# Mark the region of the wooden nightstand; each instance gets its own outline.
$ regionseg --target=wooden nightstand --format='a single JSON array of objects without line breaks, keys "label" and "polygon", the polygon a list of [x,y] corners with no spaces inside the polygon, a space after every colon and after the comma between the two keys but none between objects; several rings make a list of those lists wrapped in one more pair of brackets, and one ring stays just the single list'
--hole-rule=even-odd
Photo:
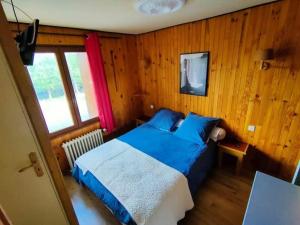
[{"label": "wooden nightstand", "polygon": [[237,157],[236,172],[237,175],[241,174],[240,173],[240,169],[241,169],[244,157],[247,153],[247,152],[249,145],[249,144],[241,142],[235,142],[237,143],[229,142],[222,142],[218,144],[219,149],[218,158],[219,167],[223,166],[222,165],[223,152],[231,155]]},{"label": "wooden nightstand", "polygon": [[148,116],[142,116],[137,118],[136,119],[136,126],[138,126],[148,121],[149,119],[150,121],[150,117]]}]

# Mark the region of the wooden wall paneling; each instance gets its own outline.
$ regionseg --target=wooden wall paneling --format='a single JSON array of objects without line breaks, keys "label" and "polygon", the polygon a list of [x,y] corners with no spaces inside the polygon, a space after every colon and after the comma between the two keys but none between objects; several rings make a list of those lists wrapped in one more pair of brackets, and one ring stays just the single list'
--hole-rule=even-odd
[{"label": "wooden wall paneling", "polygon": [[239,125],[237,124],[240,124],[235,122],[238,118],[237,116],[233,116],[238,110],[239,106],[239,102],[240,94],[239,90],[241,86],[242,87],[245,88],[242,83],[241,74],[242,72],[239,66],[239,62],[238,61],[242,51],[241,47],[244,40],[245,25],[246,21],[248,18],[248,12],[240,12],[242,13],[238,13],[237,17],[233,19],[236,24],[237,24],[237,28],[238,32],[234,32],[237,34],[236,40],[234,40],[235,46],[234,46],[236,50],[235,54],[229,56],[234,60],[238,60],[232,64],[231,67],[234,71],[235,75],[236,76],[234,81],[233,82],[233,86],[229,87],[232,88],[234,91],[232,95],[233,101],[231,107],[231,111],[227,112],[230,117],[230,124],[232,124],[232,128],[233,130],[237,129]]},{"label": "wooden wall paneling", "polygon": [[[150,57],[144,52],[144,48],[143,47],[142,42],[138,36],[137,39],[137,48],[139,49],[138,54],[138,66],[139,68],[138,73],[138,77],[140,92],[141,96],[136,96],[136,98],[139,97],[142,101],[143,111],[145,111],[147,103],[146,105],[146,102],[148,93],[146,93],[145,80],[145,68],[149,66],[151,66],[152,62],[150,61]],[[143,95],[145,96],[142,96]]]},{"label": "wooden wall paneling", "polygon": [[[219,44],[217,66],[217,75],[219,78],[219,83],[216,96],[217,96],[216,103],[216,114],[213,115],[216,116],[221,117],[222,109],[222,99],[224,87],[224,81],[223,76],[225,75],[220,71],[222,71],[223,65],[222,61],[224,57],[224,51],[220,51],[220,49],[223,49],[225,45],[225,41],[224,41],[226,33],[226,20],[222,19],[221,21],[220,30],[220,35],[218,40]],[[211,55],[214,55],[215,53],[216,52],[211,52]],[[210,83],[210,86],[214,85],[212,84],[214,83]]]},{"label": "wooden wall paneling", "polygon": [[[178,50],[178,40],[174,38],[171,38],[171,40],[170,45],[172,46],[171,49],[171,64],[172,70],[170,75],[172,76],[171,82],[172,87],[171,96],[172,94],[172,93],[176,93],[174,96],[172,106],[175,110],[178,110],[178,108],[179,94],[178,94],[180,86],[179,69],[180,64],[179,61],[179,55],[177,54]],[[172,29],[172,34],[171,32],[172,37],[176,37],[176,29],[174,26]]]},{"label": "wooden wall paneling", "polygon": [[[205,37],[197,44],[197,39],[195,39],[193,45],[191,46],[193,50],[195,48],[192,46],[196,46],[198,45],[198,47],[197,51],[200,52],[208,51],[209,53],[209,63],[208,67],[209,69],[208,73],[207,86],[207,96],[202,98],[200,102],[197,104],[194,103],[194,109],[193,111],[197,112],[197,109],[202,108],[202,114],[209,114],[209,112],[213,108],[210,108],[208,104],[208,100],[213,92],[214,92],[214,87],[209,84],[214,80],[213,68],[212,70],[213,64],[213,60],[212,56],[211,51],[213,51],[214,45],[213,39],[214,27],[215,21],[213,21],[205,20],[199,27],[201,36]],[[198,96],[193,96],[192,101],[193,102],[197,102]],[[191,35],[193,35],[193,29],[191,29]],[[195,25],[197,26],[195,22]]]},{"label": "wooden wall paneling", "polygon": [[119,73],[116,67],[115,58],[116,52],[120,45],[119,43],[119,39],[116,43],[116,48],[112,48],[112,44],[111,40],[109,40],[101,39],[100,44],[101,42],[101,49],[103,58],[106,77],[107,82],[112,105],[115,118],[115,120],[117,124],[122,123],[122,118],[119,112],[119,108],[114,108],[115,104],[116,106],[119,101],[119,97],[120,98],[118,95],[119,88],[118,83],[119,85],[119,79],[117,79]]},{"label": "wooden wall paneling", "polygon": [[[207,22],[204,22],[200,24],[194,23],[194,25],[191,29],[191,35],[194,36],[193,33],[198,31],[201,36],[200,37],[200,41],[198,41],[198,37],[194,39],[193,40],[191,48],[196,50],[196,52],[204,52],[208,51],[209,47],[205,45],[207,44],[210,46],[213,44],[210,39],[208,43],[207,41],[207,37],[205,37],[206,27]],[[204,99],[203,97],[202,102],[198,102],[195,100],[199,97],[193,95],[192,100],[193,104],[194,103],[193,107],[193,111],[196,112],[198,108],[200,108],[202,103],[204,103],[203,112],[204,115],[205,113],[205,111],[208,110],[208,106],[206,102],[207,101],[205,97]],[[207,82],[208,93],[212,91],[213,90],[210,86],[209,84],[211,80],[208,79]],[[212,66],[212,60],[210,52],[209,53],[209,68],[213,67]],[[210,74],[212,74],[211,70],[207,72]],[[210,32],[213,32],[211,29]],[[192,28],[195,27],[195,29]]]},{"label": "wooden wall paneling", "polygon": [[[151,71],[153,67],[158,66],[158,64],[156,65],[153,64],[154,58],[151,54],[150,49],[147,50],[147,51],[144,49],[145,52],[145,56],[144,60],[148,58],[152,59],[151,60],[151,64],[150,65],[145,67],[144,70],[144,78],[145,80],[144,85],[144,89],[147,90],[147,95],[144,101],[144,105],[147,111],[151,113],[150,110],[149,105],[155,102],[154,101],[152,98],[154,98],[155,95],[152,92],[152,87],[151,89],[152,84],[151,79]],[[154,39],[154,34],[152,35],[150,35],[146,41],[145,45],[152,46],[152,49],[154,46],[154,41],[151,41],[151,39]],[[156,60],[155,63],[157,63]],[[144,45],[144,43],[142,44]],[[144,48],[144,46],[142,47]],[[151,95],[151,99],[150,97]]]},{"label": "wooden wall paneling", "polygon": [[[135,117],[142,114],[142,110],[141,106],[142,104],[142,100],[140,97],[136,97],[135,94],[137,93],[141,94],[141,89],[139,86],[138,66],[137,47],[137,41],[136,37],[132,36],[125,39],[124,40],[126,43],[127,48],[123,55],[126,67],[125,68],[125,74],[128,74],[126,81],[127,81],[127,92],[130,93],[130,97],[127,105],[126,106],[129,111],[128,113],[129,115],[133,115]],[[134,106],[135,107],[127,107],[130,105],[130,101]]]},{"label": "wooden wall paneling", "polygon": [[[186,26],[185,39],[185,47],[187,50],[187,52],[192,52],[192,44],[190,40],[189,41],[189,37],[191,37],[192,36],[191,29],[192,24],[188,24],[188,26]],[[192,101],[193,97],[194,97],[196,96],[186,95],[187,99],[186,105],[187,104],[191,109],[192,110],[193,110],[192,105]]]},{"label": "wooden wall paneling", "polygon": [[220,107],[221,112],[224,116],[225,122],[228,118],[228,116],[226,112],[226,106],[230,106],[231,105],[227,103],[230,97],[230,93],[229,92],[231,91],[228,86],[233,81],[229,81],[234,77],[229,73],[233,72],[235,72],[230,69],[230,64],[232,57],[230,56],[232,53],[233,46],[231,45],[233,36],[234,38],[234,32],[232,31],[233,17],[228,17],[224,18],[226,20],[225,27],[225,32],[223,41],[224,45],[223,47],[222,64],[222,73],[223,79],[221,80],[225,81],[222,84],[222,96],[221,94],[222,99]]},{"label": "wooden wall paneling", "polygon": [[[152,79],[151,78],[152,85],[152,89],[153,87],[152,93],[156,91],[158,91],[158,95],[160,96],[168,96],[167,91],[167,86],[166,82],[167,80],[166,75],[167,71],[164,70],[165,58],[167,57],[167,53],[164,51],[167,49],[165,45],[166,38],[164,38],[164,33],[159,33],[155,32],[154,40],[155,42],[155,46],[157,46],[159,50],[158,49],[158,54],[154,51],[157,51],[153,48],[151,52],[151,55],[155,57],[158,61],[158,65],[157,67],[152,69],[151,73]],[[167,104],[168,98],[166,97],[165,98],[161,98],[157,99],[157,97],[155,100],[157,105],[163,105]],[[154,82],[152,81],[155,79],[157,71],[159,71],[157,75],[159,75],[159,83],[161,84],[161,88],[157,88]],[[158,43],[156,39],[162,40],[162,41]]]},{"label": "wooden wall paneling", "polygon": [[[148,103],[154,103],[156,107],[157,105],[158,100],[155,94],[153,97],[153,95],[154,93],[159,94],[157,95],[162,96],[162,92],[164,91],[164,87],[163,85],[161,89],[157,89],[155,82],[154,83],[155,79],[156,71],[160,71],[160,76],[159,74],[160,79],[163,79],[162,62],[161,53],[160,51],[156,52],[155,49],[155,48],[159,47],[156,42],[157,35],[155,32],[154,35],[149,39],[150,45],[148,46],[152,46],[151,50],[149,52],[150,57],[154,59],[154,63],[155,61],[157,64],[153,66],[150,67],[148,71],[148,81],[150,82],[149,89],[150,87],[151,98],[151,102]],[[158,99],[162,101],[163,101],[163,98]]]},{"label": "wooden wall paneling", "polygon": [[[179,95],[178,94],[179,89],[180,85],[179,76],[179,57],[177,53],[178,43],[176,39],[171,38],[172,40],[170,43],[171,47],[170,58],[171,56],[170,61],[172,69],[171,74],[170,72],[171,80],[171,86],[172,84],[171,94],[172,96],[172,93],[178,93],[174,95],[174,96],[172,104],[172,108],[177,109],[177,104]],[[176,30],[173,26],[171,35],[173,38],[176,34]]]},{"label": "wooden wall paneling", "polygon": [[[123,98],[122,104],[125,111],[127,115],[130,114],[136,113],[132,111],[136,106],[137,105],[132,105],[135,107],[129,107],[133,102],[131,101],[134,94],[133,92],[135,87],[137,88],[137,79],[134,78],[135,72],[132,68],[130,68],[125,60],[129,58],[135,59],[134,61],[136,62],[136,55],[133,56],[128,54],[129,52],[131,53],[136,52],[127,45],[126,40],[123,40],[123,41],[122,45],[126,47],[126,49],[119,48],[119,50],[116,54],[120,56],[117,58],[121,61],[120,66],[124,67],[119,69],[119,73],[123,76],[118,76],[121,78],[119,84],[120,82],[120,88],[124,90],[121,94],[121,99]],[[128,123],[125,118],[124,124]],[[131,40],[134,42],[135,44],[135,40]],[[133,49],[134,45],[132,45]],[[118,66],[118,62],[117,60],[117,64]]]},{"label": "wooden wall paneling", "polygon": [[[143,51],[141,59],[143,61],[142,64],[142,68],[140,72],[139,70],[139,74],[141,72],[142,77],[140,77],[142,85],[142,92],[147,94],[143,97],[143,101],[144,111],[145,109],[148,115],[149,113],[149,105],[151,101],[149,99],[149,95],[153,96],[154,95],[150,93],[151,91],[152,90],[148,87],[150,83],[150,81],[148,81],[149,74],[149,70],[154,66],[153,63],[153,57],[151,57],[149,51],[146,51],[145,46],[145,45],[150,44],[149,41],[150,35],[149,38],[144,41],[146,42],[140,43]],[[149,64],[148,65],[147,60],[149,60]]]},{"label": "wooden wall paneling", "polygon": [[[240,38],[242,32],[241,27],[243,20],[243,14],[241,13],[235,13],[231,18],[231,30],[234,34],[231,39],[229,49],[232,49],[232,52],[227,55],[227,58],[230,58],[230,65],[228,70],[227,71],[228,82],[227,86],[228,98],[228,103],[226,109],[226,114],[228,118],[230,124],[233,124],[233,128],[234,130],[234,125],[232,116],[231,116],[233,111],[233,114],[236,110],[236,105],[234,99],[237,94],[236,92],[236,88],[235,87],[239,85],[238,70],[236,60],[238,57],[239,38]],[[234,33],[233,31],[234,29],[238,30]]]},{"label": "wooden wall paneling", "polygon": [[[126,48],[126,44],[125,46],[121,45],[123,44],[121,40],[118,40],[118,47],[114,50],[110,49],[114,52],[114,63],[116,76],[116,80],[118,85],[118,91],[116,91],[116,95],[118,96],[118,100],[114,106],[113,105],[114,109],[119,108],[124,108],[124,113],[120,110],[117,111],[119,111],[120,123],[123,124],[126,122],[124,117],[122,116],[127,113],[128,113],[128,107],[125,108],[123,107],[125,106],[128,98],[130,94],[130,93],[125,92],[127,91],[126,87],[127,87],[126,79],[130,78],[125,75],[125,65],[123,56],[124,52],[124,48]],[[113,90],[109,91],[112,92],[112,91]]]},{"label": "wooden wall paneling", "polygon": [[[232,54],[229,54],[229,56],[232,60],[231,67],[229,67],[233,69],[232,75],[233,77],[233,82],[229,82],[230,88],[229,86],[230,94],[230,104],[227,105],[226,114],[230,116],[229,121],[230,124],[233,124],[233,129],[235,129],[237,124],[233,123],[233,118],[229,115],[231,115],[237,111],[237,97],[239,93],[237,91],[240,84],[240,80],[239,75],[240,75],[238,65],[237,63],[238,59],[240,44],[240,40],[243,33],[242,27],[243,28],[244,17],[244,13],[238,13],[237,15],[232,17],[231,19],[232,23],[236,23],[236,29],[240,32],[236,32],[232,41],[234,43],[233,48]],[[231,72],[229,69],[229,77]]]},{"label": "wooden wall paneling", "polygon": [[182,100],[180,92],[180,42],[179,38],[178,29],[174,28],[174,35],[176,42],[175,40],[174,47],[174,60],[174,81],[175,79],[174,85],[176,85],[174,88],[175,95],[176,97],[176,101],[173,103],[176,105],[175,107],[177,111],[180,111],[182,104]]},{"label": "wooden wall paneling", "polygon": [[[286,2],[288,10],[284,12],[287,16],[287,22],[286,26],[282,26],[282,32],[286,34],[283,38],[279,39],[280,45],[292,51],[288,51],[284,58],[285,58],[285,64],[281,70],[287,71],[282,75],[288,76],[286,86],[283,90],[283,101],[287,103],[283,128],[281,134],[280,138],[283,145],[283,149],[281,157],[282,165],[289,165],[289,167],[284,166],[280,173],[283,175],[287,173],[287,172],[296,167],[297,162],[295,159],[300,159],[299,148],[299,138],[291,138],[294,134],[299,133],[297,129],[293,126],[295,124],[294,121],[298,121],[298,128],[299,126],[299,118],[297,113],[297,109],[299,106],[300,99],[299,80],[299,60],[296,64],[295,58],[299,57],[300,53],[299,49],[300,49],[299,39],[300,35],[300,23],[298,13],[300,9],[300,3],[296,1],[290,1]],[[292,147],[291,143],[295,142],[295,146]],[[292,68],[288,71],[287,68]],[[296,151],[298,148],[298,152]]]},{"label": "wooden wall paneling", "polygon": [[[180,100],[180,96],[179,92],[180,88],[180,63],[179,44],[179,40],[176,38],[171,38],[172,40],[170,44],[171,44],[172,48],[171,56],[172,58],[172,62],[171,66],[173,70],[172,70],[171,74],[173,82],[172,81],[173,88],[171,92],[171,97],[173,93],[174,93],[173,105],[174,109],[179,110]],[[172,30],[172,37],[177,37],[178,32],[177,31],[176,27],[173,27]]]},{"label": "wooden wall paneling", "polygon": [[[189,24],[187,33],[190,38],[190,40],[186,39],[190,42],[189,43],[188,51],[191,52],[196,50],[196,48],[194,48],[194,36],[193,38],[194,24],[192,23],[190,24]],[[194,102],[196,102],[193,100],[197,97],[195,96],[189,96],[189,103],[191,111],[195,111],[196,110]]]},{"label": "wooden wall paneling", "polygon": [[[214,36],[212,39],[213,43],[212,44],[212,49],[210,53],[210,64],[208,82],[208,91],[209,101],[213,102],[212,113],[209,115],[217,115],[217,109],[219,94],[220,86],[219,88],[220,83],[219,68],[219,64],[217,63],[219,58],[222,53],[222,51],[218,51],[222,43],[218,40],[222,38],[222,21],[220,17],[215,19],[215,31]],[[200,36],[205,36],[205,32],[203,28]],[[197,108],[200,108],[199,104]],[[211,84],[216,84],[214,85]]]},{"label": "wooden wall paneling", "polygon": [[[160,62],[156,60],[157,58],[153,53],[151,50],[153,50],[157,47],[154,41],[155,39],[155,32],[150,35],[147,38],[145,43],[143,43],[144,52],[145,56],[141,59],[144,60],[148,58],[151,59],[151,64],[145,68],[144,66],[143,71],[143,76],[144,80],[143,85],[144,90],[143,90],[146,94],[145,98],[144,99],[144,108],[146,111],[147,115],[152,115],[153,112],[150,108],[150,104],[154,104],[156,108],[157,106],[156,96],[157,94],[161,97],[160,93],[158,92],[161,90],[155,90],[153,82],[152,83],[153,78],[153,74],[155,74],[153,71],[158,69],[160,66]],[[151,46],[151,48],[146,49],[146,46]]]},{"label": "wooden wall paneling", "polygon": [[[158,107],[169,107],[185,113],[192,111],[204,115],[220,117],[224,119],[224,126],[239,138],[252,144],[255,148],[258,167],[287,179],[291,177],[296,164],[300,157],[300,144],[296,135],[300,132],[295,128],[300,126],[299,115],[300,83],[300,64],[299,60],[300,54],[299,40],[300,36],[299,12],[300,2],[296,0],[285,0],[266,5],[252,8],[229,14],[209,19],[168,28],[138,36],[138,56],[139,60],[146,56],[151,58],[152,64],[156,69],[145,69],[139,63],[139,81],[144,91],[150,94],[143,97],[144,107],[144,113],[149,114],[148,103],[153,100]],[[179,94],[179,54],[186,52],[198,52],[201,51],[210,51],[208,94],[206,97],[192,96]],[[271,61],[271,69],[264,71],[260,69],[260,61],[257,56],[258,50],[267,48],[275,48],[275,59]],[[253,124],[257,127],[254,133],[247,130],[249,124]],[[154,86],[152,78],[156,77],[157,81]]]},{"label": "wooden wall paneling", "polygon": [[[171,39],[172,29],[171,32],[168,32],[165,34],[167,38],[166,39],[164,42],[165,47],[166,45],[165,52],[165,58],[163,62],[163,69],[165,77],[165,86],[166,96],[171,96],[173,86],[171,85],[174,83],[174,79],[172,79],[173,74],[168,71],[167,68],[170,68],[171,64],[171,48],[172,50],[171,42],[169,41],[167,41]],[[173,103],[173,98],[171,98],[171,101],[168,101],[168,98],[167,98],[163,100],[169,105],[169,107],[172,107]],[[157,72],[155,75],[157,76]],[[168,102],[170,103],[167,103]]]},{"label": "wooden wall paneling", "polygon": [[[188,47],[188,40],[189,36],[188,31],[188,24],[185,26],[182,25],[180,31],[179,29],[180,34],[179,39],[179,54],[186,53],[190,53],[191,51]],[[182,94],[181,96],[180,94],[181,104],[181,109],[182,109],[184,113],[188,113],[189,109],[188,111],[189,106],[188,103],[190,96],[186,95],[187,94]]]},{"label": "wooden wall paneling", "polygon": [[[169,31],[171,32],[161,32],[163,33],[158,32],[156,36],[157,40],[158,39],[165,37],[162,42],[161,42],[159,47],[162,51],[160,52],[161,56],[161,66],[162,76],[156,72],[155,71],[154,77],[155,75],[155,79],[160,79],[158,78],[162,77],[163,88],[159,91],[161,91],[160,96],[170,96],[172,86],[171,88],[172,81],[173,83],[171,76],[173,75],[166,69],[169,68],[171,57],[171,53],[170,55],[171,49],[171,42],[169,41],[172,30]],[[162,102],[161,101],[162,105],[168,105],[168,107],[171,107],[173,103],[173,99],[171,98],[161,98]]]},{"label": "wooden wall paneling", "polygon": [[[145,66],[149,65],[151,60],[147,59],[147,62],[144,57],[141,57],[145,55],[144,54],[140,39],[137,36],[136,40],[137,48],[138,49],[141,51],[137,51],[137,58],[138,72],[137,70],[138,75],[137,77],[139,89],[139,97],[137,93],[135,94],[134,99],[139,99],[141,104],[140,106],[144,106],[144,100],[146,96],[142,96],[142,95],[146,95],[144,85],[144,79],[142,79],[141,74],[144,74],[144,70]],[[144,111],[142,107],[139,108],[143,111]]]},{"label": "wooden wall paneling", "polygon": [[[138,67],[136,73],[137,71],[138,91],[139,93],[136,92],[134,95],[135,102],[139,100],[140,106],[143,106],[143,97],[146,97],[141,95],[145,95],[143,86],[140,74],[141,70],[142,72],[146,64],[145,60],[142,58],[143,52],[143,51],[140,40],[137,35],[136,40],[136,49],[140,49],[140,51],[137,51],[137,61],[136,63]],[[142,107],[139,107],[141,111],[143,111]],[[147,61],[148,64],[151,62]]]},{"label": "wooden wall paneling", "polygon": [[[262,109],[264,98],[261,96],[265,96],[264,94],[260,93],[265,83],[265,79],[269,76],[270,72],[271,71],[264,71],[267,73],[263,74],[259,69],[258,71],[258,65],[254,64],[253,73],[254,71],[254,76],[253,78],[250,96],[250,104],[249,102],[250,110],[249,109],[248,114],[247,119],[249,120],[245,123],[250,123],[257,124],[257,130],[255,133],[255,135],[259,136],[261,125],[258,119]],[[247,126],[245,126],[244,131],[248,134],[248,138],[251,139],[252,143],[255,143],[255,139],[254,134],[247,132]],[[264,35],[260,33],[258,35],[258,39],[262,40]],[[260,11],[261,15],[259,18],[263,17],[266,14]],[[267,108],[268,107],[264,106],[264,114],[267,109]],[[263,21],[268,22],[267,18],[263,18]],[[253,57],[256,57],[256,53],[252,52]],[[264,23],[260,23],[261,26],[264,26]],[[257,47],[256,52],[261,47]]]},{"label": "wooden wall paneling", "polygon": [[[184,99],[185,95],[177,94],[179,93],[180,83],[180,54],[185,53],[184,49],[182,49],[182,45],[183,35],[184,30],[182,29],[176,29],[176,36],[173,38],[176,38],[177,44],[177,52],[176,52],[178,59],[178,65],[176,65],[177,67],[177,74],[174,75],[178,77],[174,79],[178,79],[178,85],[176,93],[178,97],[178,103],[177,101],[178,109],[178,110],[182,110],[183,113],[184,111]],[[170,95],[169,98],[171,97]]]},{"label": "wooden wall paneling", "polygon": [[[208,96],[213,96],[215,90],[214,86],[210,85],[211,81],[213,84],[215,77],[213,66],[213,61],[215,60],[211,57],[213,56],[210,51],[214,52],[214,32],[216,31],[215,26],[216,21],[211,20],[207,20],[202,24],[201,31],[201,36],[203,35],[205,38],[200,43],[200,51],[208,51],[209,53],[209,67],[207,83],[207,95],[204,99],[203,97],[202,100],[204,105],[203,110],[203,114],[207,115],[208,114],[212,114],[212,107],[209,107],[209,99],[212,99]],[[197,96],[194,96],[193,102],[197,101]],[[197,111],[198,104],[195,104],[195,108],[194,111]],[[208,33],[208,36],[205,35],[205,33]],[[197,40],[194,41],[197,42]]]},{"label": "wooden wall paneling", "polygon": [[[258,109],[256,112],[256,115],[252,113],[251,121],[253,121],[252,123],[258,124],[257,131],[253,138],[254,144],[259,139],[260,135],[261,128],[263,124],[266,111],[268,111],[269,107],[269,98],[268,100],[270,93],[270,82],[272,79],[274,70],[273,72],[272,70],[264,71],[267,73],[261,73],[263,72],[257,70],[257,67],[254,69],[258,71],[255,74],[258,76],[254,79],[258,81],[257,85],[254,90],[255,90],[255,96],[254,107]],[[273,34],[273,32],[269,29],[262,29],[262,31],[260,37],[259,45],[259,49],[267,48],[267,46],[272,44]],[[272,7],[268,7],[269,11],[263,15],[265,16],[264,20],[263,27],[269,27],[273,24],[270,23],[274,21],[272,19],[272,15],[271,11],[273,11]]]},{"label": "wooden wall paneling", "polygon": [[[253,79],[253,72],[251,68],[253,62],[252,61],[251,53],[253,46],[254,39],[255,35],[251,35],[256,29],[257,24],[250,26],[250,20],[256,17],[251,14],[249,9],[246,13],[245,11],[247,17],[247,21],[243,30],[242,29],[242,34],[244,42],[242,43],[240,51],[241,51],[240,55],[241,59],[239,59],[238,67],[241,72],[239,79],[241,79],[240,87],[239,85],[238,90],[238,109],[236,113],[236,119],[238,123],[238,126],[235,131],[235,134],[238,134],[243,137],[246,129],[247,124],[245,123],[247,110],[248,106],[250,102],[246,100],[250,97],[251,86]],[[241,124],[246,124],[243,126],[239,125]],[[256,22],[259,20],[255,21]]]},{"label": "wooden wall paneling", "polygon": [[[150,52],[149,52],[151,57],[154,58],[154,62],[157,62],[157,64],[152,66],[150,69],[149,73],[149,77],[151,84],[151,94],[156,93],[152,99],[151,97],[151,102],[149,102],[148,108],[151,106],[149,105],[154,103],[155,107],[157,107],[157,103],[160,101],[162,101],[166,98],[161,98],[163,91],[164,93],[165,87],[159,89],[157,85],[158,81],[159,78],[161,82],[161,78],[164,77],[164,71],[162,67],[163,60],[162,57],[162,53],[158,51],[157,53],[155,49],[160,46],[158,46],[156,41],[158,37],[156,31],[153,36],[150,40],[151,45],[153,46]],[[158,74],[157,70],[161,72],[161,74]],[[153,110],[151,110],[150,108],[151,114]]]},{"label": "wooden wall paneling", "polygon": [[[105,64],[105,68],[110,94],[112,97],[112,101],[113,109],[117,123],[121,126],[127,125],[129,123],[133,121],[138,114],[140,101],[139,99],[134,97],[134,94],[140,92],[138,85],[137,66],[137,61],[136,42],[135,38],[130,37],[116,40],[112,39],[102,39],[102,46],[103,56]],[[110,56],[113,54],[113,57]]]},{"label": "wooden wall paneling", "polygon": [[[174,57],[176,57],[176,54],[174,54],[173,44],[175,43],[169,41],[168,43],[167,41],[168,47],[168,57],[166,61],[166,68],[172,67],[171,68],[173,69],[169,72],[167,70],[167,78],[166,82],[170,84],[168,88],[168,96],[172,96],[172,93],[176,92],[176,87],[178,87],[179,86],[175,86],[175,82],[176,82],[174,78],[178,78],[177,80],[179,80],[178,75],[177,77],[175,74],[174,67]],[[175,29],[171,29],[169,33],[168,32],[168,36],[167,40],[173,39],[172,38],[174,30]],[[170,108],[174,108],[175,104],[175,98],[171,98],[170,104]],[[178,89],[177,90],[178,92]]]},{"label": "wooden wall paneling", "polygon": [[[287,86],[288,82],[288,71],[285,69],[286,65],[283,65],[282,69],[278,63],[278,65],[279,68],[274,68],[279,72],[275,75],[281,77],[283,74],[286,75],[286,79],[282,80],[283,79],[276,79],[276,91],[278,97],[278,101],[276,100],[277,98],[273,101],[278,107],[279,108],[277,116],[280,123],[277,124],[277,133],[274,134],[275,138],[273,138],[274,142],[276,145],[275,151],[273,153],[275,160],[280,161],[281,161],[282,155],[284,154],[285,144],[284,131],[285,123],[290,124],[290,119],[285,115],[289,114],[287,111],[289,107],[289,103],[286,99],[289,99],[289,97],[285,99],[284,95],[285,90],[289,89],[291,90],[292,89],[290,85]],[[273,9],[272,14],[276,14],[273,12],[279,12],[279,8],[274,10]],[[278,163],[278,166],[280,166],[280,163]]]},{"label": "wooden wall paneling", "polygon": [[164,78],[164,71],[162,67],[163,60],[162,57],[162,51],[156,51],[156,48],[161,49],[157,42],[155,41],[158,39],[157,35],[158,35],[155,31],[154,34],[150,39],[150,42],[152,47],[149,53],[154,62],[156,62],[156,65],[152,66],[149,70],[149,74],[148,79],[150,83],[150,90],[151,95],[149,97],[151,96],[151,100],[150,104],[154,102],[155,107],[156,107],[166,99],[166,97],[162,98],[157,98],[157,94],[159,96],[166,96],[162,94],[165,92],[165,87],[163,84],[160,89],[157,86],[155,82],[156,78],[156,73],[159,78],[159,82],[162,82]]},{"label": "wooden wall paneling", "polygon": [[[248,136],[249,142],[253,142],[254,134],[247,131],[247,124],[257,124],[257,134],[259,131],[259,127],[260,125],[256,123],[256,118],[259,112],[258,111],[254,111],[256,106],[260,106],[260,100],[261,100],[259,95],[255,94],[259,80],[265,76],[260,76],[262,75],[260,70],[257,70],[258,66],[259,65],[255,63],[256,60],[255,60],[257,53],[256,53],[259,48],[259,47],[254,45],[254,47],[253,48],[253,43],[257,40],[254,38],[248,43],[252,45],[252,46],[248,46],[249,50],[249,60],[253,62],[254,61],[254,63],[252,63],[248,64],[248,76],[252,76],[250,82],[246,84],[249,85],[248,94],[249,101],[248,106],[247,114],[245,118],[246,123],[243,129],[244,136]],[[260,17],[250,15],[249,21],[253,20],[256,25],[257,26],[261,26],[262,24],[258,18],[262,18],[263,14],[263,12],[258,12],[260,16]],[[258,37],[257,39],[258,41],[260,37],[260,33],[256,33],[261,31],[260,30],[260,29],[255,30],[251,29],[246,35],[249,36]],[[255,35],[249,35],[254,32],[256,31]]]},{"label": "wooden wall paneling", "polygon": [[[103,38],[116,39],[123,37],[125,35],[107,32],[103,32],[90,30],[71,28],[51,26],[45,26],[41,25],[43,26],[39,26],[39,33],[38,37],[37,42],[40,45],[65,45],[80,46],[84,45],[84,35],[90,32],[97,32],[99,36]],[[16,23],[12,22],[10,22],[10,28],[14,37],[17,32],[17,27]],[[24,30],[28,24],[22,23],[20,25],[20,30]],[[129,35],[127,36],[131,36],[133,35]]]},{"label": "wooden wall paneling", "polygon": [[[173,29],[173,34],[172,43],[174,63],[172,67],[173,67],[173,77],[174,81],[173,83],[174,87],[173,91],[174,99],[174,106],[177,111],[181,108],[182,102],[179,92],[180,90],[180,40],[178,30],[175,26]],[[169,98],[172,98],[172,96],[169,96]]]},{"label": "wooden wall paneling", "polygon": [[[166,48],[164,49],[164,53],[162,53],[163,59],[162,64],[162,68],[164,79],[163,81],[165,85],[164,84],[164,88],[165,94],[164,92],[163,96],[170,96],[172,86],[167,84],[172,84],[172,77],[171,79],[172,74],[168,72],[167,68],[171,67],[169,66],[170,56],[171,58],[170,53],[171,49],[170,42],[167,41],[170,40],[170,35],[171,31],[169,32],[163,33],[164,36],[167,37],[162,43]],[[167,107],[172,107],[172,100],[168,102],[168,98],[164,98],[164,105],[166,104],[169,106]],[[156,72],[155,75],[155,79],[157,75],[157,73]]]}]

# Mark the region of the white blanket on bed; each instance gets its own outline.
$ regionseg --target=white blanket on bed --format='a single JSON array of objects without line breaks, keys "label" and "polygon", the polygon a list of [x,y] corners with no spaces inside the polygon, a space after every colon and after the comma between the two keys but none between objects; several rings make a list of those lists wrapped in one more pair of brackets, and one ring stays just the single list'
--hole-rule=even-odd
[{"label": "white blanket on bed", "polygon": [[75,163],[85,174],[88,170],[115,196],[126,209],[138,225],[176,225],[178,221],[184,217],[186,211],[193,208],[193,202],[186,177],[178,171],[166,165],[146,154],[119,140],[115,139],[92,150],[78,158]]}]

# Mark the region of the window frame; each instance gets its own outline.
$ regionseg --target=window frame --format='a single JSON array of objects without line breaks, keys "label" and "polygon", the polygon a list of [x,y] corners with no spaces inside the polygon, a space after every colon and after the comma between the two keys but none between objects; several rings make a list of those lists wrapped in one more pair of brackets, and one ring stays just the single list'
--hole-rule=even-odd
[{"label": "window frame", "polygon": [[[78,107],[74,89],[72,83],[71,77],[67,63],[64,53],[67,52],[86,52],[84,46],[37,46],[35,53],[54,53],[56,57],[58,66],[62,81],[66,97],[72,118],[74,125],[51,133],[48,131],[50,138],[53,138],[58,136],[75,130],[97,122],[99,122],[99,117],[97,117],[84,121],[81,120],[79,109]],[[43,114],[44,122],[46,123],[45,119]],[[34,89],[33,83],[32,85],[33,89]]]}]

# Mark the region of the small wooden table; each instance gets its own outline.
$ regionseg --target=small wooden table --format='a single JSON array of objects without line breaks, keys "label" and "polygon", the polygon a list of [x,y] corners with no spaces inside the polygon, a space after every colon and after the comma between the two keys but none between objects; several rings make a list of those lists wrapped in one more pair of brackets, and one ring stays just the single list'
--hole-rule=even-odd
[{"label": "small wooden table", "polygon": [[218,159],[219,167],[223,166],[222,165],[223,152],[231,155],[237,157],[236,172],[237,175],[241,174],[240,173],[240,169],[241,169],[244,157],[247,153],[247,152],[249,145],[249,144],[241,142],[236,143],[228,142],[222,142],[218,144],[219,150]]},{"label": "small wooden table", "polygon": [[138,126],[148,121],[150,118],[149,116],[142,116],[137,118],[136,119],[136,126]]}]

